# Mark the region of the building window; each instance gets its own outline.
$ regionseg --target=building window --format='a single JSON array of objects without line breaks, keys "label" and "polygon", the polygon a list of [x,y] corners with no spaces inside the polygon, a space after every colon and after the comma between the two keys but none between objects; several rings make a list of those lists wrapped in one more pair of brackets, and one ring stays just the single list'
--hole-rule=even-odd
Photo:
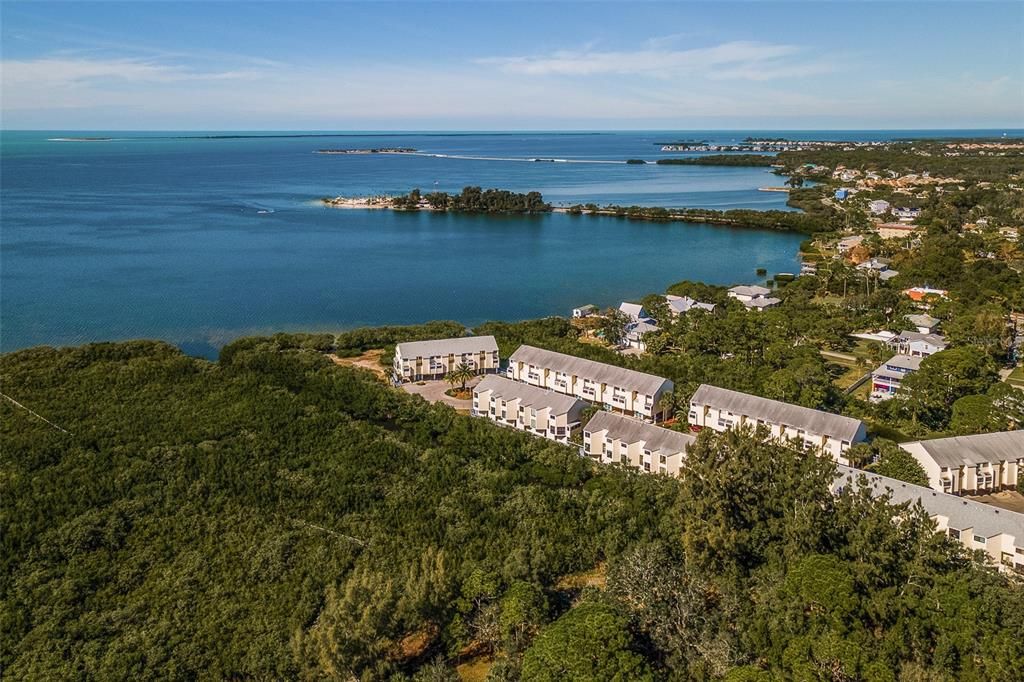
[{"label": "building window", "polygon": [[981,544],[985,544],[987,540],[985,537],[975,535],[973,540],[977,543]]},{"label": "building window", "polygon": [[947,532],[950,538],[958,540],[960,539],[960,530],[952,528],[948,528]]},{"label": "building window", "polygon": [[651,468],[651,466],[649,462],[644,462],[643,467],[646,472],[650,472]]},{"label": "building window", "polygon": [[660,464],[664,465],[665,464],[667,463],[667,459],[666,455],[662,454],[659,457]]}]

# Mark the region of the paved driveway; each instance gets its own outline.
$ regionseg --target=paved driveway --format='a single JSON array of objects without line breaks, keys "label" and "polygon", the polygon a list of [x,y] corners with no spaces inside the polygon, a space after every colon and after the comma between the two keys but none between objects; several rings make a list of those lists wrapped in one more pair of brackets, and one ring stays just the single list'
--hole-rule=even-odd
[{"label": "paved driveway", "polygon": [[[430,402],[442,402],[458,410],[469,412],[472,407],[472,399],[460,400],[444,394],[451,388],[450,384],[442,380],[426,380],[420,386],[418,382],[409,382],[402,385],[402,389],[411,394],[419,395]],[[483,379],[481,375],[467,382],[467,387],[473,387]]]}]

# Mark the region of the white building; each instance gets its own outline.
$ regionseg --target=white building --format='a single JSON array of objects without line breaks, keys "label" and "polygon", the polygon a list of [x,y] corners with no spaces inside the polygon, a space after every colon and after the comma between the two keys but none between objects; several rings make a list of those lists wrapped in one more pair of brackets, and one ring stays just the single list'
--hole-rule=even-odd
[{"label": "white building", "polygon": [[910,373],[919,369],[922,357],[897,354],[875,369],[872,373],[872,390],[870,396],[871,402],[880,402],[891,398],[896,395],[900,388],[903,379]]},{"label": "white building", "polygon": [[572,309],[572,318],[585,318],[598,313],[598,307],[592,304],[589,304]]},{"label": "white building", "polygon": [[603,406],[607,409],[651,421],[658,421],[662,416],[661,398],[675,388],[671,380],[641,372],[530,346],[522,345],[510,356],[507,375],[510,379],[573,396]]},{"label": "white building", "polygon": [[898,353],[915,357],[926,357],[946,349],[948,344],[943,336],[938,334],[928,334],[907,330],[892,338],[888,343],[891,347],[895,348]]},{"label": "white building", "polygon": [[984,551],[989,559],[1002,570],[1024,573],[1024,514],[1010,511],[890,478],[840,465],[832,490],[837,493],[849,488],[866,488],[874,496],[889,494],[891,504],[915,504],[919,502],[936,525],[936,530],[959,542],[968,549]]},{"label": "white building", "polygon": [[781,303],[780,299],[768,296],[772,290],[765,287],[753,285],[741,285],[732,288],[727,291],[729,297],[739,301],[749,309],[759,310],[774,307]]},{"label": "white building", "polygon": [[731,428],[765,429],[769,438],[776,440],[797,440],[807,449],[820,449],[841,463],[848,464],[845,453],[851,445],[866,439],[866,428],[860,420],[704,384],[697,389],[690,401],[689,422],[694,431],[709,428],[718,431],[725,431]]},{"label": "white building", "polygon": [[686,296],[666,295],[665,298],[670,314],[677,317],[688,312],[693,309],[697,309],[712,312],[715,310],[715,304],[697,301],[696,300]]},{"label": "white building", "polygon": [[869,211],[874,215],[879,215],[887,213],[891,209],[891,205],[888,201],[882,200],[872,200],[868,205]]},{"label": "white building", "polygon": [[656,426],[627,417],[607,412],[597,412],[584,428],[582,453],[596,461],[603,463],[622,463],[649,472],[666,474],[674,476],[678,475],[688,447],[696,440],[694,436]]},{"label": "white building", "polygon": [[423,379],[443,378],[448,372],[460,364],[467,364],[477,373],[497,372],[500,364],[497,342],[493,336],[481,336],[399,343],[396,347],[393,364],[394,377],[402,381],[417,381]]},{"label": "white building", "polygon": [[474,387],[472,414],[487,417],[495,422],[566,444],[570,436],[580,425],[580,418],[587,405],[584,401],[548,390],[513,381],[499,375],[492,375],[486,377]]},{"label": "white building", "polygon": [[872,258],[855,266],[858,270],[876,273],[880,280],[885,281],[898,275],[898,271],[891,269],[889,260],[880,258]]},{"label": "white building", "polygon": [[971,495],[1016,488],[1019,474],[1024,466],[1024,430],[1004,432],[916,441],[899,445],[920,463],[928,476],[930,488],[956,495],[967,494]]},{"label": "white building", "polygon": [[619,311],[628,317],[631,321],[636,322],[642,320],[650,320],[650,316],[641,304],[634,303],[622,302],[619,307]]}]

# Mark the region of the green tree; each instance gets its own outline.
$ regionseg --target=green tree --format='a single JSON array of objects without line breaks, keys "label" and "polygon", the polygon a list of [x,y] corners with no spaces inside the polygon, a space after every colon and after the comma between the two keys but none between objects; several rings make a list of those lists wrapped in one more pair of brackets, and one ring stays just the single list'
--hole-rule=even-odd
[{"label": "green tree", "polygon": [[523,656],[522,677],[523,682],[571,682],[653,680],[654,676],[647,662],[634,649],[628,621],[614,606],[604,601],[592,600],[579,604],[541,631]]},{"label": "green tree", "polygon": [[931,429],[940,430],[946,427],[952,412],[953,404],[963,396],[984,393],[998,378],[996,365],[990,356],[974,346],[965,346],[946,350],[927,357],[922,361],[918,370],[908,375],[902,383],[902,403],[914,423],[919,421]]},{"label": "green tree", "polygon": [[614,347],[618,347],[625,341],[627,327],[630,321],[627,315],[616,309],[608,309],[603,317],[599,330],[604,340],[610,345]]},{"label": "green tree", "polygon": [[879,438],[872,443],[872,447],[876,454],[877,461],[867,467],[870,471],[874,471],[881,475],[893,478],[917,485],[925,486],[929,485],[927,474],[918,461],[908,452],[892,441]]}]

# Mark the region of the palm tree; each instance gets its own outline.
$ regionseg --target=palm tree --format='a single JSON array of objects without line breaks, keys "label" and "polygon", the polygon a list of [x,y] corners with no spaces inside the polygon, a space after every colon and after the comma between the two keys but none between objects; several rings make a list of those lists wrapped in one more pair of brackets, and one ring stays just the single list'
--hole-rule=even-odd
[{"label": "palm tree", "polygon": [[667,392],[659,399],[658,406],[659,413],[663,415],[663,418],[668,418],[673,416],[675,405],[675,397],[673,392]]},{"label": "palm tree", "polygon": [[456,383],[461,383],[460,390],[464,392],[466,389],[466,383],[475,376],[475,372],[472,366],[466,363],[459,363],[456,367],[449,372],[448,376]]}]

